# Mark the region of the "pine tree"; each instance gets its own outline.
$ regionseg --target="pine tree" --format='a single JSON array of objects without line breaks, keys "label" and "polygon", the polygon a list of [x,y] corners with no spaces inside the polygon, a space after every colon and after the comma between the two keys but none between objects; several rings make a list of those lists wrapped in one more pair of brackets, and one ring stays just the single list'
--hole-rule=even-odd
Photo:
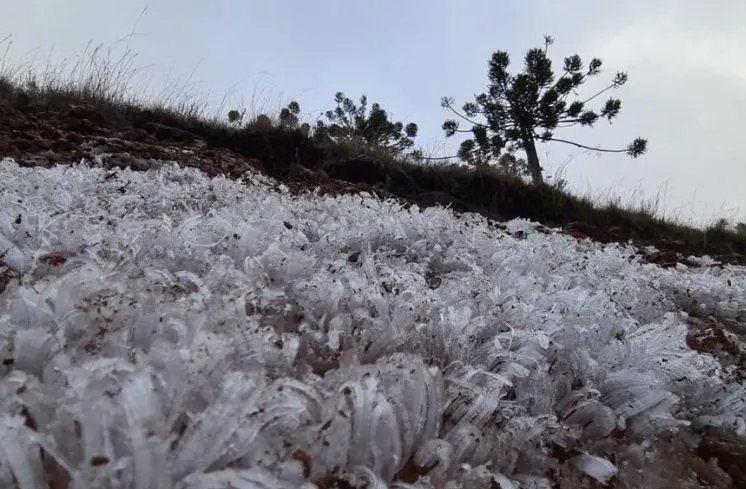
[{"label": "pine tree", "polygon": [[317,138],[330,138],[338,142],[355,139],[359,140],[370,149],[377,148],[384,148],[396,153],[402,152],[413,146],[418,130],[417,124],[409,123],[405,125],[401,122],[391,122],[386,111],[377,103],[372,104],[368,113],[367,108],[367,98],[364,94],[359,100],[359,105],[339,91],[335,96],[336,108],[325,113],[326,121],[318,121],[315,130]]},{"label": "pine tree", "polygon": [[[617,72],[610,85],[589,97],[568,102],[568,97],[590,78],[601,73],[602,60],[593,57],[586,69],[580,56],[576,54],[565,58],[562,74],[555,78],[551,60],[547,57],[548,47],[554,42],[550,36],[545,36],[545,47],[530,49],[525,56],[523,72],[513,75],[506,72],[511,61],[506,51],[495,51],[489,62],[489,84],[487,92],[476,96],[475,101],[464,104],[462,113],[454,109],[454,98],[442,97],[441,105],[472,125],[471,129],[461,130],[457,121],[452,119],[445,121],[442,127],[447,138],[459,132],[472,133],[472,138],[464,140],[459,147],[458,155],[462,160],[477,166],[483,166],[499,158],[504,149],[511,153],[521,149],[526,153],[528,170],[534,183],[543,184],[543,175],[536,148],[536,142],[556,141],[587,149],[604,152],[624,152],[633,157],[641,156],[647,150],[647,139],[637,138],[624,149],[601,149],[554,137],[554,129],[578,125],[591,126],[601,118],[611,121],[620,113],[621,100],[609,97],[598,112],[586,108],[586,104],[609,90],[618,88],[626,83],[628,76],[623,72]],[[485,120],[481,123],[474,120],[478,115]]]}]

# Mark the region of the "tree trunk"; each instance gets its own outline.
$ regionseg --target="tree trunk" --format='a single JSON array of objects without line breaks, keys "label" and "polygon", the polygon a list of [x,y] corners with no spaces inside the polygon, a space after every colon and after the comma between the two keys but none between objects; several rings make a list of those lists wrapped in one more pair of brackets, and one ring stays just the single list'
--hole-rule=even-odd
[{"label": "tree trunk", "polygon": [[527,157],[527,161],[531,176],[534,184],[543,184],[542,169],[540,165],[536,148],[534,139],[529,137],[523,139],[523,144]]}]

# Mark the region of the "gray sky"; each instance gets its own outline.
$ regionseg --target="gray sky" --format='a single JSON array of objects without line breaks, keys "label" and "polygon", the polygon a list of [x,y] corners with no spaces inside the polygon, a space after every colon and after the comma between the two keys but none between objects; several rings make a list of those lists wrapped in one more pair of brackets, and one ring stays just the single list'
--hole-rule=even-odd
[{"label": "gray sky", "polygon": [[616,195],[630,201],[660,197],[662,211],[686,220],[705,221],[721,216],[746,221],[746,160],[737,141],[746,124],[741,113],[746,105],[746,57],[738,46],[746,46],[746,2],[673,0],[600,2],[590,0],[538,1],[472,0],[468,2],[428,1],[278,0],[161,0],[156,2],[111,0],[27,0],[4,5],[0,23],[0,37],[13,36],[5,63],[73,59],[92,41],[113,49],[115,59],[127,46],[137,55],[134,64],[156,92],[168,85],[170,93],[213,94],[212,103],[218,104],[227,92],[233,105],[242,101],[272,108],[297,99],[307,120],[332,107],[334,93],[340,90],[355,98],[364,93],[371,102],[378,102],[398,120],[418,122],[420,130],[419,144],[439,154],[455,153],[456,141],[444,141],[440,125],[449,116],[439,105],[440,96],[454,96],[459,106],[486,88],[486,64],[492,52],[506,49],[512,56],[511,69],[520,67],[525,50],[542,45],[544,33],[556,38],[550,52],[557,66],[563,57],[577,52],[587,62],[593,57],[603,58],[605,71],[596,84],[583,89],[581,95],[610,80],[616,70],[627,71],[630,82],[613,94],[622,100],[622,114],[613,124],[560,132],[557,136],[594,146],[623,147],[637,135],[649,138],[649,153],[635,160],[622,155],[595,155],[556,142],[539,147],[548,175],[563,171],[573,190],[605,197]]}]

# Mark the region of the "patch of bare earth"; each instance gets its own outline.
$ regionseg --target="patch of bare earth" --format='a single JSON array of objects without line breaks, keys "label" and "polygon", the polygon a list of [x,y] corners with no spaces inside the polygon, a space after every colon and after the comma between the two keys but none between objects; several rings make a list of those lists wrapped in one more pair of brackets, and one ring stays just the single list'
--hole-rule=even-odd
[{"label": "patch of bare earth", "polygon": [[[724,318],[698,307],[696,303],[684,305],[684,309],[689,315],[689,331],[687,339],[688,346],[697,351],[713,355],[721,364],[733,381],[743,381],[746,377],[746,323],[735,319]],[[701,440],[697,449],[697,455],[704,460],[715,460],[719,467],[733,479],[733,487],[746,488],[746,444],[744,440],[721,430],[710,429],[700,434]]]}]

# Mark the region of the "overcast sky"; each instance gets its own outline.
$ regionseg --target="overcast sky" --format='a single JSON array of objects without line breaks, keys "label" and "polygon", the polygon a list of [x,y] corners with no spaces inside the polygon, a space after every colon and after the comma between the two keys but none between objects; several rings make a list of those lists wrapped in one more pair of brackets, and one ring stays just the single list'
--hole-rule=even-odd
[{"label": "overcast sky", "polygon": [[111,48],[116,57],[127,47],[137,54],[134,65],[156,91],[168,85],[173,93],[212,94],[211,102],[217,105],[227,93],[233,105],[242,101],[272,108],[296,99],[308,121],[332,106],[336,90],[357,98],[362,94],[386,108],[397,120],[418,122],[420,129],[419,143],[427,150],[442,154],[455,152],[455,142],[444,140],[440,126],[448,116],[438,103],[442,95],[454,96],[459,106],[486,88],[487,60],[496,49],[511,53],[511,68],[520,68],[526,49],[541,46],[544,33],[556,38],[549,52],[558,66],[564,56],[577,53],[586,61],[600,56],[606,68],[598,83],[609,81],[617,69],[628,72],[629,82],[613,94],[622,100],[622,113],[611,127],[606,123],[556,134],[592,146],[623,147],[637,135],[649,138],[649,152],[637,160],[621,155],[594,155],[555,142],[538,147],[549,176],[561,170],[574,191],[633,200],[660,198],[662,210],[681,219],[705,222],[717,216],[746,221],[746,158],[738,143],[746,126],[746,57],[741,46],[746,45],[746,2],[727,0],[694,1],[678,0],[600,2],[589,0],[498,1],[394,0],[359,1],[349,0],[158,0],[26,0],[6,2],[0,21],[0,38],[12,36],[5,64],[75,58],[91,41]]}]

